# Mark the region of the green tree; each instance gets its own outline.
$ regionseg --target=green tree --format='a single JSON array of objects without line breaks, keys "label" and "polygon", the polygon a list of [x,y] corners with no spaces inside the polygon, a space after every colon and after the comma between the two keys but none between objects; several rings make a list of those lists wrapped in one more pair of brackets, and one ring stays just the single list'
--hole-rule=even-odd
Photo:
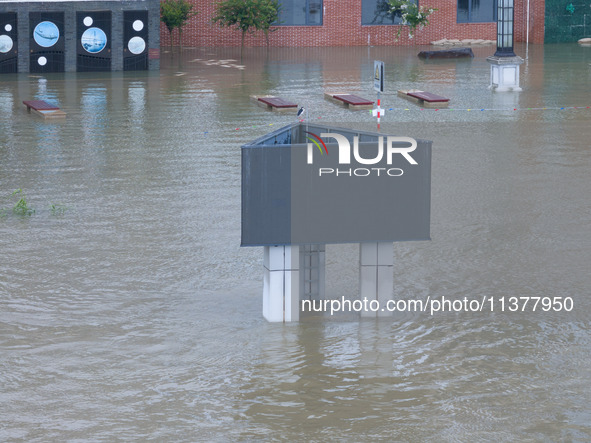
[{"label": "green tree", "polygon": [[265,18],[262,22],[260,28],[263,32],[265,36],[266,42],[267,47],[269,47],[269,33],[278,29],[274,26],[280,23],[279,16],[281,5],[279,0],[269,0],[262,2],[262,13]]},{"label": "green tree", "polygon": [[243,52],[245,36],[247,32],[253,33],[257,30],[262,30],[266,36],[268,45],[268,35],[272,26],[278,22],[279,6],[278,0],[224,0],[216,5],[216,14],[212,19],[213,22],[218,24],[223,27],[230,27],[234,26],[242,32],[241,45],[241,54]]},{"label": "green tree", "polygon": [[182,52],[182,29],[190,18],[196,15],[199,12],[192,11],[193,5],[186,0],[166,0],[160,4],[161,20],[169,30],[171,51],[172,53],[173,43],[172,34],[174,29],[178,27],[179,33],[179,47]]}]

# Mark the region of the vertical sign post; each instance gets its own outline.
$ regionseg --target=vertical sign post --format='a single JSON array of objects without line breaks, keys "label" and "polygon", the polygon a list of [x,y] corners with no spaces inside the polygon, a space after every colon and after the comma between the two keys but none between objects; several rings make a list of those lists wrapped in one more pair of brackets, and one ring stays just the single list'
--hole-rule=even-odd
[{"label": "vertical sign post", "polygon": [[384,91],[384,62],[375,60],[374,63],[374,88],[377,92],[377,108],[372,111],[373,116],[377,117],[377,129],[380,130],[380,118],[384,115],[385,111],[381,107],[380,97],[380,93]]}]

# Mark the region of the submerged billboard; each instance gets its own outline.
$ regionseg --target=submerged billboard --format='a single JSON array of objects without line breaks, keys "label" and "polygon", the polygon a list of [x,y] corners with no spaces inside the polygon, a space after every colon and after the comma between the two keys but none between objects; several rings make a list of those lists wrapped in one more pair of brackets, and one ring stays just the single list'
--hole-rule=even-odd
[{"label": "submerged billboard", "polygon": [[300,123],[284,127],[242,147],[242,246],[408,241],[430,239],[431,153],[431,141],[343,128]]}]

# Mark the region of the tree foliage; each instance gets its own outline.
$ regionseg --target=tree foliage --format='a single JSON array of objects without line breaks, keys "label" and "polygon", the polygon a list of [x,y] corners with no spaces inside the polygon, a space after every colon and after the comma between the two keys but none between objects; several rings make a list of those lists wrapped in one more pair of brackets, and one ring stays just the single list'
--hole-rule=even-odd
[{"label": "tree foliage", "polygon": [[[422,29],[429,24],[428,17],[438,9],[428,8],[422,6],[418,6],[415,0],[388,0],[390,7],[390,13],[399,14],[403,21],[403,25],[407,25],[409,28],[408,35],[411,40],[417,28]],[[399,37],[401,32],[399,27],[397,35],[397,39]]]},{"label": "tree foliage", "polygon": [[167,0],[162,2],[160,6],[161,20],[169,30],[171,51],[173,46],[172,37],[172,33],[175,28],[179,28],[179,46],[182,51],[182,29],[190,18],[197,14],[197,11],[192,11],[193,5],[186,0]]},{"label": "tree foliage", "polygon": [[263,11],[262,11],[264,18],[262,21],[260,28],[263,32],[265,36],[267,47],[269,46],[269,32],[273,32],[278,29],[274,26],[280,23],[279,19],[279,15],[281,6],[279,0],[268,0],[263,2]]},{"label": "tree foliage", "polygon": [[246,33],[253,33],[257,30],[261,30],[266,35],[268,45],[268,32],[273,31],[272,26],[278,23],[278,19],[280,7],[278,0],[224,0],[216,5],[216,14],[211,20],[223,27],[235,27],[242,32],[241,48],[244,48],[244,41]]}]

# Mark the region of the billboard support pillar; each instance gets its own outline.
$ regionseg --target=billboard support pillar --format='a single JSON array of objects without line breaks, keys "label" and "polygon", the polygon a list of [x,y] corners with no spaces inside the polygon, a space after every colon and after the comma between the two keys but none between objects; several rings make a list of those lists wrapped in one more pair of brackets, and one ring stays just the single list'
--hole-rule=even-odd
[{"label": "billboard support pillar", "polygon": [[325,300],[325,254],[326,249],[324,244],[309,244],[300,246],[300,300]]},{"label": "billboard support pillar", "polygon": [[377,243],[360,243],[360,300],[366,299],[369,309],[361,311],[361,317],[379,317],[393,315],[386,309],[386,305],[393,297],[393,243],[385,242]]},{"label": "billboard support pillar", "polygon": [[290,322],[299,320],[300,276],[300,262],[299,245],[281,245],[279,246],[264,246],[264,276],[263,299],[263,317],[270,322]]}]

